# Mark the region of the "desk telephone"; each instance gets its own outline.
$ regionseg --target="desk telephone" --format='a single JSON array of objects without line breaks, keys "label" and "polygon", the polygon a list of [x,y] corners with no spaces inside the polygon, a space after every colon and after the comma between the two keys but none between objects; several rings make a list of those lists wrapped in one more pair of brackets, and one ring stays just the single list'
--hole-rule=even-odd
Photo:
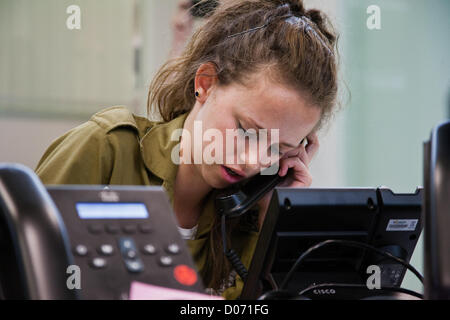
[{"label": "desk telephone", "polygon": [[[169,201],[163,187],[125,186],[112,186],[107,189],[103,186],[44,186],[31,170],[21,165],[0,165],[0,275],[0,297],[4,299],[127,299],[131,282],[136,281],[169,288],[203,293],[204,289],[185,242],[179,234]],[[69,287],[67,282],[71,274],[67,272],[69,266],[79,267],[79,273],[81,288]]]}]

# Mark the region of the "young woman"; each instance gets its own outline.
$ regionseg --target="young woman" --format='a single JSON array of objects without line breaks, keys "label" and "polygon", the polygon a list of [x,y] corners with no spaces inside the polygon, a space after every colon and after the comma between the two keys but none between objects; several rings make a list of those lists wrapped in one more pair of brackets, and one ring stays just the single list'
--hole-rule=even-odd
[{"label": "young woman", "polygon": [[[181,154],[194,154],[194,144],[190,142],[185,132],[193,133],[196,121],[202,124],[203,133],[212,128],[226,136],[226,130],[278,129],[278,145],[270,145],[268,152],[276,151],[279,161],[279,175],[287,176],[281,185],[289,187],[309,187],[312,180],[307,167],[319,146],[316,133],[334,111],[337,93],[336,36],[326,17],[318,10],[305,10],[301,0],[227,0],[220,4],[195,33],[181,56],[168,62],[162,67],[150,86],[148,108],[156,107],[164,121],[156,123],[132,114],[124,107],[112,107],[97,113],[86,123],[70,131],[55,141],[46,152],[38,165],[36,172],[45,184],[163,185],[166,189],[182,232],[205,284],[211,291],[232,300],[239,296],[244,283],[231,267],[223,253],[220,232],[220,221],[214,211],[214,195],[217,190],[258,174],[264,166],[260,161],[250,162],[249,151],[232,151],[234,159],[241,158],[245,162],[223,163],[175,163],[172,158],[174,148],[181,146]],[[267,194],[258,204],[256,214],[247,214],[239,220],[231,222],[227,239],[229,246],[237,252],[245,266],[249,266],[271,194]],[[170,138],[176,129],[185,129],[179,142]],[[205,151],[207,144],[203,144],[201,151]],[[307,138],[308,144],[299,143]]]}]

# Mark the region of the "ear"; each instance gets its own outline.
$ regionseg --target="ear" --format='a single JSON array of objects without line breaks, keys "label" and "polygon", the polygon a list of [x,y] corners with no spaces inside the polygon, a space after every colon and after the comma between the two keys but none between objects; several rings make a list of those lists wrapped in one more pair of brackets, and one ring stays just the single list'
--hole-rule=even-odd
[{"label": "ear", "polygon": [[208,62],[201,65],[198,69],[196,73],[195,80],[195,91],[198,92],[198,96],[195,98],[199,101],[202,105],[204,103],[211,92],[212,89],[218,81],[216,65],[211,62]]}]

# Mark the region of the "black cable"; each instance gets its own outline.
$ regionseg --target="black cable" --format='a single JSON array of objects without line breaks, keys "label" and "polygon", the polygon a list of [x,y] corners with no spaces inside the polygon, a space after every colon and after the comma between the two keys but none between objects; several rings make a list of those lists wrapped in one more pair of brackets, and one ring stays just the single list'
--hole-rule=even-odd
[{"label": "black cable", "polygon": [[[330,283],[324,283],[320,284],[312,285],[304,289],[297,293],[285,290],[274,290],[266,292],[257,299],[260,300],[313,300],[307,296],[308,291],[314,290],[320,288],[328,287],[341,288],[362,288],[367,289],[367,286],[358,284],[331,283]],[[379,290],[404,293],[418,298],[423,300],[424,299],[423,295],[417,292],[408,289],[395,287],[381,287]],[[366,297],[370,298],[371,296]],[[375,295],[372,297],[376,297]]]},{"label": "black cable", "polygon": [[261,295],[257,300],[312,300],[304,296],[301,296],[297,294],[290,291],[282,290],[271,290],[273,291],[268,291]]},{"label": "black cable", "polygon": [[347,246],[360,248],[372,250],[380,255],[390,258],[401,264],[414,273],[419,279],[423,284],[423,277],[413,266],[401,259],[387,252],[382,251],[372,246],[360,242],[345,240],[326,240],[315,245],[311,247],[307,250],[299,257],[290,270],[283,281],[280,287],[280,290],[283,290],[287,285],[291,279],[294,273],[298,267],[304,260],[308,256],[313,252],[325,246],[336,244]]},{"label": "black cable", "polygon": [[[354,284],[334,283],[324,283],[320,284],[312,285],[302,290],[297,295],[302,296],[309,291],[320,288],[325,287],[332,287],[353,288],[363,288],[367,289],[367,286],[359,284]],[[422,299],[424,298],[422,294],[416,292],[405,288],[395,287],[380,287],[380,289],[372,289],[372,291],[377,290],[381,290],[404,293]]]},{"label": "black cable", "polygon": [[240,259],[237,253],[232,249],[227,249],[226,232],[226,216],[222,214],[222,222],[221,229],[222,233],[223,249],[225,255],[231,264],[243,281],[245,281],[248,275],[248,272],[246,268]]}]

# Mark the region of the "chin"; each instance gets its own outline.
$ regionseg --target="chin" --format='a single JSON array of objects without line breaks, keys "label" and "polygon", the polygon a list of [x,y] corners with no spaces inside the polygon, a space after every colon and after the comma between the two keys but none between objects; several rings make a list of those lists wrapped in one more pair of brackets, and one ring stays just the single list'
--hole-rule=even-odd
[{"label": "chin", "polygon": [[204,165],[206,166],[202,166],[201,171],[202,176],[205,182],[210,186],[215,189],[221,189],[225,188],[229,186],[229,183],[228,183],[221,178],[220,169],[220,165]]}]

